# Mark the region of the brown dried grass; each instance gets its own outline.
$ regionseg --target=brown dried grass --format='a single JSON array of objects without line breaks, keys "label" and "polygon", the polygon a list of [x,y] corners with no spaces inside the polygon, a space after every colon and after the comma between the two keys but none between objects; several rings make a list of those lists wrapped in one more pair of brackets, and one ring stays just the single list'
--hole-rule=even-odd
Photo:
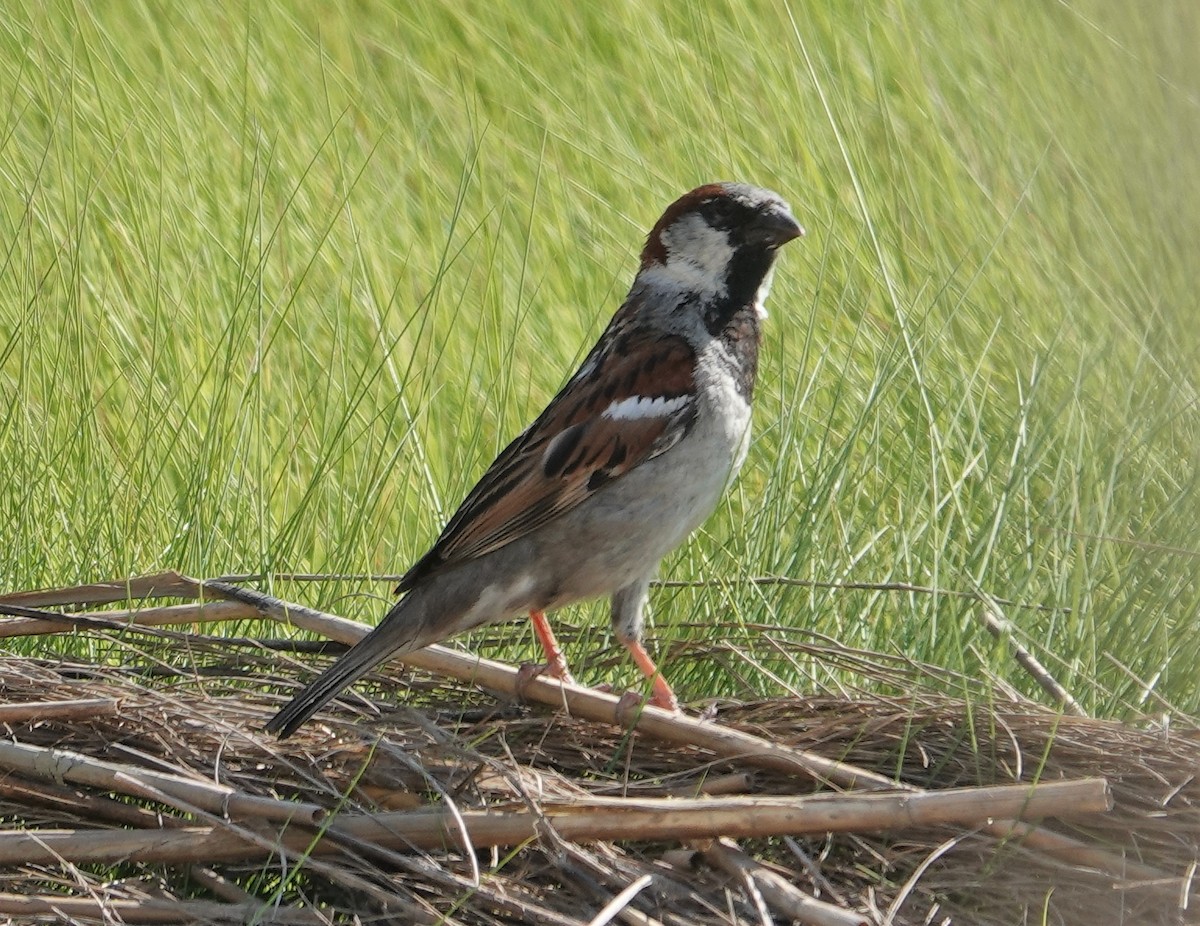
[{"label": "brown dried grass", "polygon": [[[1105,776],[1116,802],[1112,812],[1047,825],[1166,874],[1162,880],[1129,880],[1056,861],[1009,841],[950,826],[743,841],[760,875],[744,875],[721,846],[664,844],[637,838],[589,845],[567,843],[547,827],[542,838],[510,850],[407,852],[344,843],[335,855],[236,862],[215,858],[174,865],[132,862],[28,864],[0,871],[0,910],[30,922],[307,922],[588,923],[621,891],[650,875],[616,921],[712,924],[781,922],[791,915],[769,891],[771,876],[866,923],[1177,923],[1190,921],[1188,888],[1200,853],[1200,734],[1195,730],[1163,730],[1062,715],[998,691],[995,681],[950,679],[936,670],[764,627],[760,654],[691,646],[672,659],[754,660],[773,653],[849,666],[878,685],[911,692],[903,698],[845,694],[715,705],[719,723],[932,789]],[[280,743],[260,732],[264,723],[311,670],[311,665],[250,640],[132,628],[119,632],[87,631],[95,659],[86,663],[57,655],[0,655],[0,687],[5,705],[58,701],[93,701],[77,713],[10,723],[5,730],[17,743],[71,750],[88,757],[228,785],[245,794],[313,802],[340,814],[451,803],[462,810],[512,804],[529,808],[585,796],[692,795],[714,788],[766,795],[813,792],[815,784],[605,724],[500,700],[474,687],[396,668],[373,676],[290,740]],[[0,810],[8,830],[72,829],[77,831],[179,828],[215,821],[174,804],[9,774],[0,781]],[[960,699],[932,693],[933,680],[964,692]]]}]

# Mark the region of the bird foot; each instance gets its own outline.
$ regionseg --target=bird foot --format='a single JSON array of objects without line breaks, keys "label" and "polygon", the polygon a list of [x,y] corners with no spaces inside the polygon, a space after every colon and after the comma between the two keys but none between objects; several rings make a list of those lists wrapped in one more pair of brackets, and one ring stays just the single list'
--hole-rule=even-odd
[{"label": "bird foot", "polygon": [[652,681],[652,693],[649,703],[654,706],[675,714],[680,712],[678,701],[671,687],[657,667],[652,659],[638,640],[634,639],[624,643],[635,663],[644,676]]},{"label": "bird foot", "polygon": [[667,711],[674,714],[680,714],[681,710],[676,696],[673,690],[661,675],[655,675],[653,682],[653,691],[649,701],[650,705]]}]

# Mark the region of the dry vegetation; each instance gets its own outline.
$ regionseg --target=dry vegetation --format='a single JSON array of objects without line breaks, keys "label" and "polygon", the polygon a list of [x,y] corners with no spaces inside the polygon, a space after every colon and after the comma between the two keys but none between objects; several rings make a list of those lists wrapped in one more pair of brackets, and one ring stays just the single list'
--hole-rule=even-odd
[{"label": "dry vegetation", "polygon": [[[1189,921],[1189,887],[1200,852],[1200,737],[1194,729],[1148,729],[1061,714],[1018,699],[993,680],[956,679],[962,700],[928,694],[933,669],[764,629],[762,648],[854,667],[878,686],[910,690],[904,699],[828,693],[802,700],[714,704],[705,721],[620,713],[612,696],[531,682],[526,698],[560,702],[559,711],[494,694],[517,683],[513,670],[444,650],[420,655],[421,668],[375,676],[282,744],[260,733],[263,723],[312,669],[290,643],[133,626],[128,611],[35,617],[33,609],[0,625],[7,637],[83,626],[95,658],[7,656],[3,659],[3,749],[0,912],[24,921],[71,922],[758,923],[1168,923]],[[279,601],[218,585],[213,592],[244,599],[138,612],[162,623],[278,616]],[[6,612],[148,592],[123,586],[3,599]],[[293,607],[288,619],[348,642],[362,629]],[[197,586],[177,577],[158,577],[158,592],[188,598]],[[754,658],[714,646],[678,653],[676,658]],[[1021,838],[1004,838],[1009,813],[1037,823]],[[473,667],[481,686],[445,677]]]}]

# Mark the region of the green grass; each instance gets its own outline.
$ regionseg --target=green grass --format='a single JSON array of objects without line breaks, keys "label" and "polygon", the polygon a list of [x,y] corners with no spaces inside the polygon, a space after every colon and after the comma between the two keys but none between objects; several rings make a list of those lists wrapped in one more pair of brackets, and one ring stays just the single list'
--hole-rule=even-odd
[{"label": "green grass", "polygon": [[[0,587],[34,587],[174,568],[196,575],[266,571],[401,572],[426,546],[493,455],[555,392],[625,294],[644,232],[674,195],[711,178],[745,179],[783,191],[810,233],[785,253],[772,297],[752,453],[737,487],[697,540],[667,562],[666,576],[715,584],[656,594],[656,643],[717,633],[739,643],[760,623],[783,624],[1031,687],[975,620],[979,603],[953,595],[745,585],[746,577],[774,574],[821,582],[905,582],[1047,606],[1005,609],[1023,639],[1093,713],[1116,716],[1163,709],[1200,714],[1200,441],[1197,246],[1200,234],[1200,9],[1188,0],[1147,4],[926,2],[529,4],[377,3],[189,5],[32,3],[0,20]],[[356,582],[278,590],[360,619],[377,619],[386,586]],[[684,695],[745,691],[720,665],[680,664]],[[605,608],[573,609],[575,659],[607,641]],[[804,689],[810,672],[781,661],[766,666]],[[528,631],[516,628],[505,656],[530,655]],[[750,683],[765,695],[781,690],[764,674]]]}]

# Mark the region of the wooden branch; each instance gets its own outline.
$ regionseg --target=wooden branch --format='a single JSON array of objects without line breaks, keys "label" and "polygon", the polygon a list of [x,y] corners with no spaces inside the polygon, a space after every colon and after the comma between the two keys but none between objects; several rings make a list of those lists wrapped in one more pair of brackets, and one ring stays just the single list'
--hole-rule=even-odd
[{"label": "wooden branch", "polygon": [[185,870],[188,879],[226,902],[242,904],[261,904],[254,895],[246,891],[239,885],[223,876],[212,869],[202,865],[188,865]]},{"label": "wooden branch", "polygon": [[[316,854],[339,852],[339,841],[396,848],[457,850],[461,844],[461,824],[475,848],[516,845],[537,838],[544,820],[564,839],[577,842],[689,840],[722,836],[749,837],[871,831],[952,823],[962,826],[980,826],[993,817],[1069,815],[1103,812],[1111,808],[1111,795],[1103,778],[1077,781],[912,793],[819,794],[802,797],[751,797],[700,799],[647,799],[595,798],[542,805],[538,811],[462,811],[457,816],[444,809],[339,816],[327,825],[335,840],[320,840],[311,850]],[[52,863],[61,857],[78,864],[124,860],[161,863],[236,861],[265,857],[269,849],[214,827],[191,827],[161,832],[48,830],[0,832],[0,865]],[[288,851],[305,851],[311,844],[312,832],[292,826],[269,835]]]},{"label": "wooden branch", "polygon": [[[478,882],[449,870],[428,854],[406,854],[377,845],[351,840],[344,848],[357,859],[366,859],[382,865],[384,871],[398,870],[431,891],[435,890],[438,897],[457,897],[474,896],[483,901],[487,909],[505,914],[514,922],[536,923],[540,926],[584,926],[578,919],[558,912],[540,903],[541,898],[529,890],[511,883],[498,882],[489,877]],[[439,915],[432,926],[453,926],[457,921]],[[333,840],[337,840],[337,833],[327,833]],[[305,864],[313,864],[310,857]]]},{"label": "wooden branch", "polygon": [[869,770],[775,742],[725,726],[685,715],[679,715],[648,705],[633,713],[623,710],[620,696],[542,677],[528,680],[521,678],[517,669],[494,661],[437,646],[401,657],[403,663],[437,674],[457,678],[515,698],[521,698],[565,710],[566,714],[623,728],[631,728],[660,741],[710,750],[713,754],[759,768],[807,778],[844,789],[889,790],[905,787],[895,780]]},{"label": "wooden branch", "polygon": [[704,860],[714,867],[734,877],[747,878],[755,884],[770,907],[788,919],[810,926],[868,926],[869,921],[861,915],[806,894],[778,873],[763,865],[728,840],[715,840],[698,849]]},{"label": "wooden branch", "polygon": [[[568,714],[621,727],[631,727],[663,741],[706,748],[723,757],[734,758],[751,765],[788,774],[797,774],[847,789],[894,789],[900,786],[894,780],[871,771],[770,741],[730,728],[648,706],[632,715],[623,712],[619,696],[542,677],[524,679],[517,668],[436,645],[399,657],[400,662],[430,672],[566,710]],[[205,582],[205,591],[257,606],[262,613],[280,621],[351,645],[371,631],[366,625],[289,603],[260,592],[218,582]]]},{"label": "wooden branch", "polygon": [[101,897],[76,897],[53,895],[26,895],[0,892],[0,915],[16,917],[66,917],[73,921],[82,918],[94,918],[134,924],[225,922],[239,924],[252,922],[282,926],[321,926],[329,921],[313,911],[276,907],[268,903],[231,904],[207,901],[176,901],[153,899],[132,900]]},{"label": "wooden branch", "polygon": [[135,804],[100,795],[84,793],[75,788],[48,782],[36,782],[8,773],[0,777],[0,795],[14,803],[39,805],[64,814],[98,823],[105,821],[137,828],[159,828],[187,825],[184,820]]},{"label": "wooden branch", "polygon": [[14,724],[51,719],[79,719],[117,714],[119,704],[116,699],[106,698],[67,700],[47,702],[29,702],[18,704],[0,705],[0,724]]},{"label": "wooden branch", "polygon": [[152,788],[213,813],[281,822],[293,821],[317,825],[327,813],[320,805],[283,801],[243,793],[224,785],[188,779],[148,769],[108,762],[75,752],[4,741],[0,741],[0,766],[36,778],[87,785],[140,797],[139,788]]},{"label": "wooden branch", "polygon": [[[153,800],[173,807],[213,827],[215,831],[224,833],[257,848],[267,857],[281,852],[276,835],[232,821],[227,817],[210,812],[175,795],[170,794],[123,773],[115,775],[115,783],[129,794]],[[370,880],[328,862],[307,857],[305,852],[286,854],[299,856],[313,872],[324,876],[348,889],[351,893],[371,897],[385,909],[393,898],[391,893]]]},{"label": "wooden branch", "polygon": [[[863,832],[950,823],[975,827],[996,816],[1040,818],[1050,816],[1107,812],[1113,804],[1106,780],[1086,779],[1072,782],[957,789],[916,793],[822,793],[804,796],[736,797],[688,799],[628,798],[585,798],[572,802],[543,802],[538,811],[563,839],[577,842],[633,840],[666,841],[727,836],[742,838],[834,832]],[[331,824],[336,831],[383,844],[401,829],[419,847],[455,848],[459,842],[458,832],[449,828],[449,814],[438,809],[340,817]],[[528,812],[462,811],[462,817],[474,846],[514,845],[536,836],[536,817]]]},{"label": "wooden branch", "polygon": [[1179,876],[1090,845],[1068,835],[1038,827],[1031,824],[1012,820],[997,820],[983,827],[982,831],[1001,841],[1014,841],[1024,849],[1033,850],[1068,864],[1090,868],[1107,873],[1119,879],[1126,880],[1180,882]]},{"label": "wooden branch", "polygon": [[[815,778],[848,789],[904,789],[917,794],[921,790],[847,763],[843,763],[713,723],[647,706],[633,720],[632,727],[665,742],[706,748],[718,756],[763,769]],[[631,725],[619,709],[619,698],[606,693],[541,677],[518,682],[518,669],[436,645],[400,658],[401,663],[566,710],[572,715],[624,727]],[[1004,818],[999,814],[982,829],[999,840],[1020,838],[1024,847],[1069,863],[1088,866],[1117,877],[1150,880],[1172,878],[1170,874],[1067,836]],[[354,621],[280,601],[263,593],[221,583],[205,583],[205,589],[256,605],[269,616],[352,646],[371,629]]]}]

